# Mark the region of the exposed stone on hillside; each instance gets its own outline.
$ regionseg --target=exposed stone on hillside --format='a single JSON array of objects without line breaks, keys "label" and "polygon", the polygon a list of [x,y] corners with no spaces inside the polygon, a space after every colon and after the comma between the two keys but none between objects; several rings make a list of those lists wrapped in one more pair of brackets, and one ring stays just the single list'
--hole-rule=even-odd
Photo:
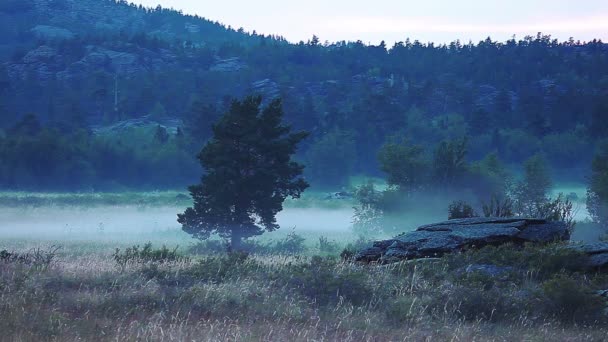
[{"label": "exposed stone on hillside", "polygon": [[227,72],[235,72],[247,68],[247,65],[243,62],[238,57],[235,57],[216,61],[215,64],[210,67],[210,71]]},{"label": "exposed stone on hillside", "polygon": [[56,41],[73,39],[75,36],[72,32],[68,30],[63,28],[45,25],[36,25],[31,31],[36,37],[48,40],[52,40]]},{"label": "exposed stone on hillside", "polygon": [[280,97],[280,90],[279,85],[275,82],[269,79],[264,79],[252,83],[252,91],[253,93],[262,95],[265,102],[272,100],[276,98]]},{"label": "exposed stone on hillside", "polygon": [[403,234],[393,239],[375,242],[373,247],[359,252],[356,256],[356,260],[369,262],[376,261],[385,263],[408,259],[439,257],[445,254],[464,250],[470,248],[477,248],[489,245],[498,245],[508,243],[546,243],[554,241],[563,241],[569,239],[569,233],[565,224],[561,222],[550,222],[545,220],[535,219],[507,218],[471,218],[453,220],[420,227],[415,231]]},{"label": "exposed stone on hillside", "polygon": [[154,119],[149,115],[138,118],[124,120],[108,126],[96,126],[90,127],[95,134],[100,135],[125,132],[131,129],[144,128],[154,128],[158,126],[165,128],[169,134],[176,134],[178,128],[183,126],[183,122],[178,119],[167,118],[161,119]]}]

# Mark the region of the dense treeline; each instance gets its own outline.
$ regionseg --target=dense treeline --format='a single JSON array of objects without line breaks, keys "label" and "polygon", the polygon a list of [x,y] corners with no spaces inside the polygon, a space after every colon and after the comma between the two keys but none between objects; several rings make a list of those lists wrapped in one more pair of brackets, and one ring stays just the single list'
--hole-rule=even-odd
[{"label": "dense treeline", "polygon": [[162,126],[152,132],[142,129],[131,129],[118,136],[95,136],[89,131],[81,129],[70,130],[63,127],[42,126],[35,116],[30,114],[0,137],[0,187],[6,189],[45,190],[110,190],[123,189],[128,186],[145,189],[176,188],[196,178],[198,169],[191,151],[184,146],[188,143],[183,136],[169,134]]},{"label": "dense treeline", "polygon": [[[544,35],[500,42],[489,39],[478,43],[438,45],[407,40],[389,48],[386,44],[368,45],[358,42],[323,43],[317,38],[291,45],[281,37],[257,35],[163,8],[147,9],[122,2],[89,0],[61,5],[63,1],[51,1],[44,17],[37,2],[6,2],[0,8],[1,25],[6,25],[7,35],[0,38],[0,56],[7,62],[0,65],[0,130],[4,130],[3,147],[10,141],[31,139],[9,131],[29,113],[35,113],[45,127],[56,127],[42,130],[57,144],[96,146],[101,139],[97,129],[145,116],[181,120],[179,125],[189,142],[164,153],[163,169],[183,155],[194,155],[210,135],[210,124],[226,110],[230,99],[254,92],[266,98],[283,97],[286,121],[312,134],[299,152],[299,158],[307,164],[307,176],[314,185],[329,188],[345,186],[352,174],[381,175],[377,155],[380,147],[397,136],[428,147],[468,136],[468,158],[477,161],[493,151],[509,166],[518,165],[534,154],[543,154],[555,170],[563,170],[561,177],[585,178],[597,143],[608,133],[608,47],[600,41],[584,42],[559,42]],[[141,181],[97,171],[100,183],[114,182],[126,186],[141,186]],[[138,169],[146,148],[129,146],[132,154],[121,165]],[[107,20],[107,25],[92,28],[88,21],[67,15],[88,5],[90,20]],[[4,174],[15,174],[26,165],[3,159]],[[66,148],[78,151],[87,164],[96,167],[93,149]],[[177,173],[164,180],[163,185],[176,184],[185,179]],[[29,181],[2,180],[13,188],[30,185]],[[78,135],[55,128],[67,126],[90,133]],[[69,30],[60,40],[47,26]],[[113,131],[112,142],[130,135],[122,131]],[[148,127],[149,140],[154,138],[154,127]],[[190,175],[198,171],[194,168],[183,172]],[[151,165],[145,172],[155,172]]]}]

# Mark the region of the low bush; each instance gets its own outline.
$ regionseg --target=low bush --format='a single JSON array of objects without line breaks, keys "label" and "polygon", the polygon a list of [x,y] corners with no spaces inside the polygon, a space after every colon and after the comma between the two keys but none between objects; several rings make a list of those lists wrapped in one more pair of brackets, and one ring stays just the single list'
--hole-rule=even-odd
[{"label": "low bush", "polygon": [[361,305],[370,299],[373,292],[371,287],[367,283],[367,274],[361,271],[354,270],[349,268],[340,268],[335,260],[314,256],[309,263],[295,266],[290,269],[289,285],[318,305],[323,306],[340,302],[343,300],[351,303],[354,305]]},{"label": "low bush", "polygon": [[479,216],[475,211],[473,207],[467,203],[463,201],[455,201],[449,205],[448,212],[448,220],[458,219],[478,217]]},{"label": "low bush", "polygon": [[557,274],[550,279],[542,283],[539,301],[541,310],[547,314],[565,322],[576,323],[591,323],[600,321],[607,322],[607,317],[604,311],[606,308],[606,300],[598,295],[597,290],[590,287],[586,280],[581,277],[574,277],[563,274]]},{"label": "low bush", "polygon": [[276,254],[286,254],[290,255],[303,253],[306,249],[305,242],[306,239],[300,235],[292,231],[283,239],[277,241],[272,245],[265,248],[265,252],[270,252]]},{"label": "low bush", "polygon": [[339,246],[337,242],[333,241],[331,241],[327,238],[323,236],[322,236],[320,237],[319,238],[319,251],[322,253],[334,253],[338,251],[339,250]]},{"label": "low bush", "polygon": [[555,274],[564,272],[569,273],[575,273],[583,269],[586,262],[586,256],[581,252],[571,249],[560,243],[557,243],[541,247],[529,245],[523,246],[518,246],[511,244],[507,244],[499,246],[487,246],[478,250],[472,250],[462,254],[455,254],[444,257],[448,263],[451,270],[455,270],[460,269],[469,265],[492,265],[504,267],[510,267],[522,273],[526,273],[540,280],[547,279]]},{"label": "low bush", "polygon": [[142,249],[139,245],[137,245],[127,248],[123,251],[117,248],[113,254],[113,258],[119,267],[123,270],[129,263],[139,263],[154,262],[161,263],[187,260],[187,258],[177,253],[178,247],[176,247],[172,250],[163,245],[161,249],[153,249],[151,243],[146,243]]},{"label": "low bush", "polygon": [[4,250],[0,251],[0,262],[12,263],[16,263],[45,268],[49,266],[54,260],[58,251],[62,248],[58,246],[52,246],[45,250],[40,248],[36,248],[26,253],[8,252],[10,251]]}]

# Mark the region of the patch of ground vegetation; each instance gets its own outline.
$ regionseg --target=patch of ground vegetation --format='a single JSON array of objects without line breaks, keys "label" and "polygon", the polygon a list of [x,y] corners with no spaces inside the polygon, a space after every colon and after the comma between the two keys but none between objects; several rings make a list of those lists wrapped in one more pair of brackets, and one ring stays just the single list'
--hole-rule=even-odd
[{"label": "patch of ground vegetation", "polygon": [[[159,249],[148,245],[115,251],[100,249],[87,255],[71,249],[30,248],[26,246],[2,252],[0,260],[0,330],[6,340],[36,341],[51,340],[148,340],[171,341],[196,340],[281,340],[304,341],[311,340],[380,341],[403,340],[579,340],[600,341],[608,335],[607,299],[601,296],[608,287],[608,275],[596,270],[583,273],[577,265],[582,256],[558,244],[542,247],[490,247],[437,259],[426,259],[381,266],[359,264],[330,253],[325,257],[274,252],[262,254],[232,253],[193,254],[165,247]],[[20,256],[33,255],[35,250],[44,267],[32,262],[23,262]]]}]

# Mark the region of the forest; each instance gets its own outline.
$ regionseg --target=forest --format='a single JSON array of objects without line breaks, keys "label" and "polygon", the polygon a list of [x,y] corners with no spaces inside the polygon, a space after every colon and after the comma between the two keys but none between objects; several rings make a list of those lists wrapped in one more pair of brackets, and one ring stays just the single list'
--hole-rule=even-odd
[{"label": "forest", "polygon": [[[112,13],[115,22],[104,30],[91,28],[69,18],[59,0],[50,1],[50,18],[39,17],[40,3],[25,10],[22,2],[6,2],[0,12],[7,29],[0,42],[4,55],[0,71],[0,102],[4,119],[0,124],[0,153],[4,162],[0,167],[0,187],[8,189],[35,188],[51,190],[80,189],[175,189],[195,180],[198,170],[193,157],[210,135],[210,124],[226,111],[232,99],[251,94],[262,95],[267,102],[279,96],[283,100],[287,121],[296,128],[312,132],[298,152],[298,159],[307,164],[307,176],[314,186],[331,190],[349,186],[349,175],[381,176],[377,155],[381,147],[393,139],[408,139],[415,144],[435,146],[445,141],[468,138],[468,161],[480,160],[493,153],[514,170],[531,156],[542,153],[559,177],[584,181],[595,150],[608,130],[604,117],[608,110],[607,48],[602,42],[557,41],[544,34],[501,42],[487,41],[438,45],[405,39],[391,47],[353,42],[321,43],[317,37],[293,45],[280,37],[263,36],[160,8],[150,9],[108,1],[85,1],[69,5],[72,12],[83,6]],[[118,174],[99,166],[121,164],[125,169]],[[28,152],[44,148],[44,159]],[[64,33],[45,21],[62,24]],[[25,160],[11,155],[27,155]],[[138,137],[127,142],[125,137]]]}]

